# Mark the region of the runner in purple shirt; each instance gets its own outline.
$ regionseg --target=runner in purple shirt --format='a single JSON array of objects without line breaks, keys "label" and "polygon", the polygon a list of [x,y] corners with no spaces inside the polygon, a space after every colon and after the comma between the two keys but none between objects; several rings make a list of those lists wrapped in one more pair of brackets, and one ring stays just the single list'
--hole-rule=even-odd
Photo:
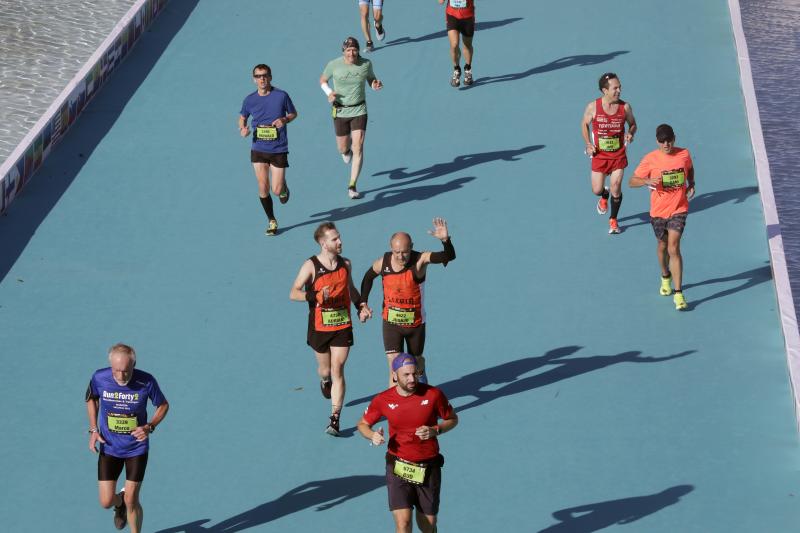
[{"label": "runner in purple shirt", "polygon": [[[124,344],[115,344],[109,351],[109,367],[97,370],[92,377],[86,392],[86,401],[89,423],[89,450],[99,454],[98,470],[99,501],[103,508],[115,507],[114,522],[117,529],[123,529],[128,522],[133,533],[140,533],[143,513],[139,500],[139,491],[146,470],[150,436],[166,415],[169,405],[153,376],[146,372],[134,369],[136,362],[136,354],[133,348]],[[116,493],[116,484],[124,466],[126,473],[126,484],[120,493]],[[147,399],[157,408],[151,420],[147,421]]]}]

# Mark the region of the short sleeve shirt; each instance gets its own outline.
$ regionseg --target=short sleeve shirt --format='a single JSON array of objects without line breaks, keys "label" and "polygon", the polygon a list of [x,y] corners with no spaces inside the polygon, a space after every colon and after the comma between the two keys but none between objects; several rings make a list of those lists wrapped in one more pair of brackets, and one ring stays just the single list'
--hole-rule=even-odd
[{"label": "short sleeve shirt", "polygon": [[367,114],[366,99],[366,83],[376,80],[371,61],[359,56],[352,65],[346,63],[342,57],[330,61],[324,69],[323,76],[328,79],[333,81],[333,90],[338,94],[333,105],[346,106],[337,109],[336,116],[346,118],[359,116]]},{"label": "short sleeve shirt", "polygon": [[386,418],[389,424],[389,435],[388,450],[390,454],[412,462],[426,461],[437,456],[439,452],[438,440],[434,438],[422,441],[415,433],[419,426],[433,426],[441,419],[448,419],[453,417],[455,413],[444,393],[438,388],[424,384],[418,384],[415,393],[409,396],[403,396],[397,393],[395,386],[377,395],[371,402],[364,414],[364,419],[370,426],[376,423],[382,418]]},{"label": "short sleeve shirt", "polygon": [[251,126],[253,133],[252,150],[262,152],[275,154],[288,152],[288,134],[286,125],[280,128],[271,127],[272,121],[297,112],[287,92],[272,86],[270,93],[264,96],[259,95],[257,91],[250,94],[244,99],[240,114],[246,119],[252,116]]},{"label": "short sleeve shirt", "polygon": [[669,218],[676,214],[688,212],[689,205],[686,193],[690,171],[693,167],[691,156],[688,150],[684,148],[674,147],[670,154],[666,154],[660,150],[655,150],[647,154],[636,169],[634,175],[643,178],[657,178],[661,181],[651,193],[650,201],[651,205],[650,212],[651,217],[658,218]]},{"label": "short sleeve shirt", "polygon": [[90,381],[87,396],[99,400],[99,414],[98,429],[106,444],[100,444],[100,451],[105,454],[121,458],[139,456],[149,451],[149,438],[139,442],[130,434],[132,430],[147,423],[147,404],[148,398],[155,407],[162,405],[166,400],[153,376],[146,372],[134,369],[130,381],[125,385],[120,385],[115,381],[110,367],[95,371]]}]

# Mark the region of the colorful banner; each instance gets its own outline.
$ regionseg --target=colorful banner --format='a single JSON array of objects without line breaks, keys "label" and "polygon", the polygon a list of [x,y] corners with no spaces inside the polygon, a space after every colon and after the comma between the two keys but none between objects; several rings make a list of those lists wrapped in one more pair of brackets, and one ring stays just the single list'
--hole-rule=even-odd
[{"label": "colorful banner", "polygon": [[112,32],[28,134],[0,167],[0,215],[4,212],[48,156],[80,114],[132,48],[144,32],[163,10],[169,0],[139,0],[118,23]]}]

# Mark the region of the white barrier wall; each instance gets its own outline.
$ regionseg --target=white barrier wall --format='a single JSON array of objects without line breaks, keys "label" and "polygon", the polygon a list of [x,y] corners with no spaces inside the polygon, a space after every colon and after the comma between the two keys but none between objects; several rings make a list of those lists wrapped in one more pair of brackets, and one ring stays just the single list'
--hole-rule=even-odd
[{"label": "white barrier wall", "polygon": [[788,368],[792,390],[797,423],[800,430],[800,336],[789,278],[788,271],[766,149],[764,142],[755,90],[753,82],[748,49],[742,25],[739,0],[728,0],[739,63],[742,89],[746,107],[751,140],[754,153],[757,179],[765,217],[772,272],[776,290],[780,316],[785,343]]},{"label": "white barrier wall", "polygon": [[44,160],[119,64],[127,55],[144,32],[162,11],[168,0],[139,0],[117,24],[110,34],[10,155],[0,168],[0,215],[4,212],[28,182]]}]

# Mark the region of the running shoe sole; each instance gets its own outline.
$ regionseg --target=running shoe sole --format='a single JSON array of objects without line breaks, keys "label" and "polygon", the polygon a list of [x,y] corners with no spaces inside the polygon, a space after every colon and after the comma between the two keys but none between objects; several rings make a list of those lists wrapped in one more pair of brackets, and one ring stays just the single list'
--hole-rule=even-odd
[{"label": "running shoe sole", "polygon": [[385,30],[382,25],[382,24],[375,23],[376,36],[379,41],[383,41],[385,38],[385,34],[386,36]]},{"label": "running shoe sole", "polygon": [[340,436],[339,425],[339,419],[332,416],[331,415],[329,424],[326,428],[325,432],[330,435],[335,436]]},{"label": "running shoe sole", "polygon": [[326,399],[330,399],[331,398],[331,394],[332,382],[330,381],[320,381],[320,388],[322,396]]},{"label": "running shoe sole", "polygon": [[344,154],[340,154],[345,164],[349,164],[352,158],[352,152],[353,151],[349,150],[345,153]]},{"label": "running shoe sole", "polygon": [[127,524],[127,512],[126,505],[124,499],[124,490],[117,494],[122,498],[122,503],[120,507],[114,507],[114,524],[116,529],[120,530],[124,529]]},{"label": "running shoe sole", "polygon": [[282,191],[279,196],[279,200],[281,204],[285,204],[289,201],[290,195],[290,191],[288,187],[284,184],[283,190]]}]

